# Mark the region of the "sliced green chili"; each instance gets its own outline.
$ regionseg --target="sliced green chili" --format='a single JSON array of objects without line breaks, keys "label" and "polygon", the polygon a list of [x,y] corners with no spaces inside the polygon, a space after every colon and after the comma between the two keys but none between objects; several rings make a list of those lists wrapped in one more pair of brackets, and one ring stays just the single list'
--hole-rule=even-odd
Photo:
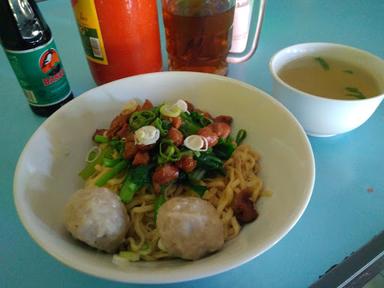
[{"label": "sliced green chili", "polygon": [[150,110],[146,110],[144,111],[140,111],[134,112],[131,116],[129,120],[129,124],[132,129],[136,130],[142,127],[150,124],[156,119],[157,115],[156,113]]}]

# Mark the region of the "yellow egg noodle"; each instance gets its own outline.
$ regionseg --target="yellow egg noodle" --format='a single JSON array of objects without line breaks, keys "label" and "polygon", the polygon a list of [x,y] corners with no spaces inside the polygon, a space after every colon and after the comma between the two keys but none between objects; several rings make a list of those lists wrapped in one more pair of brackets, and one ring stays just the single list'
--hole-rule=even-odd
[{"label": "yellow egg noodle", "polygon": [[[238,146],[230,158],[225,162],[224,167],[226,171],[226,176],[221,176],[210,179],[203,180],[202,184],[206,185],[208,189],[203,195],[203,199],[207,200],[217,209],[224,226],[224,237],[225,241],[233,239],[239,234],[241,227],[234,214],[232,207],[232,203],[235,194],[239,193],[245,189],[251,192],[250,198],[254,205],[263,194],[263,182],[258,175],[260,170],[260,155],[254,151],[249,145],[242,144]],[[163,250],[159,241],[160,236],[156,228],[154,213],[156,195],[150,192],[148,188],[144,187],[136,193],[131,201],[125,205],[131,220],[131,224],[125,240],[120,250],[124,251],[126,250],[138,254],[138,260],[151,261],[160,259],[170,257],[167,252]],[[197,196],[190,187],[171,185],[164,190],[165,200],[177,196]],[[110,169],[101,165],[95,165],[96,172],[84,182],[86,187],[93,187],[98,178]],[[124,181],[124,175],[109,180],[105,186],[118,194]]]}]

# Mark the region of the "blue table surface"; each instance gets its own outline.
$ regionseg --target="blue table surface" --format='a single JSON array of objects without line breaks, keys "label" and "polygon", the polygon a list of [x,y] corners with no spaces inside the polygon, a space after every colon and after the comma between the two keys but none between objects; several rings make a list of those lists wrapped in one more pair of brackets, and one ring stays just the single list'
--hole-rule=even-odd
[{"label": "blue table surface", "polygon": [[[311,200],[303,216],[289,234],[269,250],[252,261],[240,267],[209,278],[178,284],[160,286],[165,287],[307,287],[331,266],[339,262],[384,229],[384,160],[384,108],[382,104],[372,117],[361,127],[346,134],[330,138],[310,138],[316,161],[316,182]],[[29,236],[19,221],[13,202],[12,189],[13,175],[17,160],[27,140],[45,119],[34,115],[30,110],[4,53],[0,51],[0,137],[1,141],[0,156],[0,287],[136,287],[140,285],[130,285],[108,281],[83,274],[61,264],[42,250]],[[249,83],[267,92],[271,92],[271,78],[268,68],[269,58],[281,48],[300,42],[335,42],[361,48],[384,58],[384,0],[337,0],[269,0],[258,51],[251,60],[243,64],[231,65],[229,76]],[[74,93],[78,95],[95,86],[87,65],[69,1],[50,0],[38,4],[53,33]],[[166,55],[163,47],[164,60]]]}]

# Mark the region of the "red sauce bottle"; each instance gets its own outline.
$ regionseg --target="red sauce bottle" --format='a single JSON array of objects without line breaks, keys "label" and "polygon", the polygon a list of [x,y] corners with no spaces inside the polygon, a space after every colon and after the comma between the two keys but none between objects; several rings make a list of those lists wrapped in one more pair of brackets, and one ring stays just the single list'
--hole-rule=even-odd
[{"label": "red sauce bottle", "polygon": [[138,74],[161,71],[162,67],[161,51],[158,19],[157,4],[155,0],[72,0],[72,4],[74,12],[78,25],[80,34],[91,72],[96,83],[100,85],[114,80]]}]

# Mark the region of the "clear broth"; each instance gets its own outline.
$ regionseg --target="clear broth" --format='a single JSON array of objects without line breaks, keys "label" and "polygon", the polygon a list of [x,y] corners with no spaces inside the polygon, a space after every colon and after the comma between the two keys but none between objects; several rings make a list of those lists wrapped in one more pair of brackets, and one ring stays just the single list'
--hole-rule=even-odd
[{"label": "clear broth", "polygon": [[310,94],[333,99],[345,99],[350,100],[359,99],[363,99],[376,96],[380,94],[380,88],[373,76],[363,69],[355,65],[331,58],[323,57],[312,57],[308,56],[291,62],[282,67],[278,74],[281,79],[289,85],[297,89]]}]

